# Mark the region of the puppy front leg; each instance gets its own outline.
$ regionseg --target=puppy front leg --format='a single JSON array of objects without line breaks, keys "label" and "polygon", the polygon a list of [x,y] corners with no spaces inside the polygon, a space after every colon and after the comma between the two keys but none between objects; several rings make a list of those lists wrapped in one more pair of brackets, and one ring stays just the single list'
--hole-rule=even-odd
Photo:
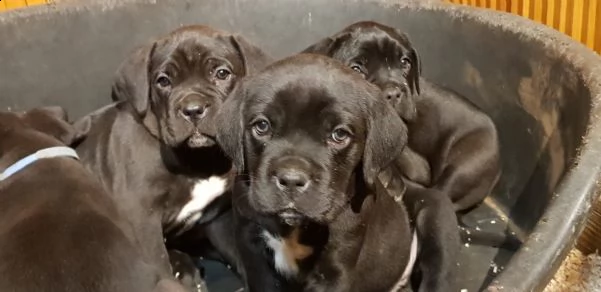
[{"label": "puppy front leg", "polygon": [[456,216],[450,199],[443,194],[431,189],[426,189],[409,184],[403,199],[414,222],[420,247],[417,262],[422,276],[418,292],[457,291],[453,273],[456,269],[457,257],[460,247],[459,231]]},{"label": "puppy front leg", "polygon": [[407,145],[399,156],[395,158],[394,165],[397,167],[398,171],[410,180],[421,185],[425,186],[429,186],[431,182],[431,171],[429,163],[426,159],[414,151]]},{"label": "puppy front leg", "polygon": [[228,264],[235,273],[240,274],[243,268],[242,264],[238,255],[235,238],[236,236],[234,226],[233,210],[230,209],[221,215],[212,222],[206,226],[206,233],[209,240],[215,251],[220,258],[220,261]]}]

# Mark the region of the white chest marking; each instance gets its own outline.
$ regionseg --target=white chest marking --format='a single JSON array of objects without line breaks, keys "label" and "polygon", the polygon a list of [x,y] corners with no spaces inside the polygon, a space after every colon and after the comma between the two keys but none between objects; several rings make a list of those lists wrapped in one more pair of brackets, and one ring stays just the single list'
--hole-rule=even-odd
[{"label": "white chest marking", "polygon": [[298,267],[293,259],[291,259],[286,247],[283,239],[279,237],[274,236],[265,229],[262,233],[262,237],[263,237],[268,247],[273,251],[274,255],[274,262],[276,271],[282,275],[286,277],[293,277],[297,275],[298,271]]},{"label": "white chest marking", "polygon": [[[191,191],[191,199],[181,210],[176,219],[179,222],[191,220],[194,221],[198,220],[202,215],[202,211],[213,201],[220,196],[226,191],[227,181],[226,179],[218,176],[212,176],[207,179],[201,180],[195,183]],[[194,219],[190,217],[194,215]]]}]

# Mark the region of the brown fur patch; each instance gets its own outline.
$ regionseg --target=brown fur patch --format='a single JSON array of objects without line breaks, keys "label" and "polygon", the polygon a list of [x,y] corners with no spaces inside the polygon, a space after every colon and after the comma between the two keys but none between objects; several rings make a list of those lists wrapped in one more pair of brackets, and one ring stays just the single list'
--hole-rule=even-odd
[{"label": "brown fur patch", "polygon": [[312,255],[314,250],[313,247],[305,245],[299,242],[300,234],[300,230],[298,227],[293,229],[291,233],[286,237],[283,238],[284,244],[284,252],[286,253],[286,257],[290,262],[291,266],[296,264],[297,261],[303,260],[307,258]]}]

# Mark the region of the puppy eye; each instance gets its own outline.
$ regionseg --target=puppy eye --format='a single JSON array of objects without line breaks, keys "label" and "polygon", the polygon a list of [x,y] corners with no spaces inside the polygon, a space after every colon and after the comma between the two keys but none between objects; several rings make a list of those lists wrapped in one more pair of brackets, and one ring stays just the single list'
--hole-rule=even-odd
[{"label": "puppy eye", "polygon": [[365,71],[361,65],[355,64],[356,65],[352,65],[351,68],[352,69],[360,74],[361,74],[365,79],[366,75]]},{"label": "puppy eye", "polygon": [[337,128],[332,132],[330,137],[332,142],[336,143],[337,144],[344,144],[348,142],[351,136],[351,133],[347,130],[343,128]]},{"label": "puppy eye", "polygon": [[229,70],[222,68],[217,70],[216,69],[215,76],[216,78],[222,80],[226,80],[231,76],[231,72]]},{"label": "puppy eye", "polygon": [[351,65],[351,69],[352,69],[361,74],[364,74],[364,71],[361,66],[357,65],[353,65],[352,67]]},{"label": "puppy eye", "polygon": [[157,79],[156,82],[157,85],[162,88],[166,88],[171,86],[171,81],[168,76],[164,74],[160,74]]},{"label": "puppy eye", "polygon": [[402,57],[400,61],[402,66],[406,67],[410,67],[411,65],[411,60],[407,57]]},{"label": "puppy eye", "polygon": [[271,127],[270,122],[265,119],[259,119],[253,123],[253,129],[256,135],[257,134],[259,136],[263,136],[267,134],[270,131]]}]

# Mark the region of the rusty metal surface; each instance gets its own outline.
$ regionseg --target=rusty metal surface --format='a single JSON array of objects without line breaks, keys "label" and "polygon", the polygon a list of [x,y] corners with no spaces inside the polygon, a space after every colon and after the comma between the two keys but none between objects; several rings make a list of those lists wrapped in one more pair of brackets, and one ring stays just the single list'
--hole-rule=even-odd
[{"label": "rusty metal surface", "polygon": [[67,107],[72,119],[109,102],[110,79],[118,64],[133,47],[183,24],[202,23],[241,33],[277,56],[284,56],[300,50],[316,40],[333,33],[354,21],[371,19],[406,30],[423,58],[424,76],[464,95],[492,117],[499,129],[503,163],[503,175],[497,187],[481,207],[464,216],[464,222],[486,229],[512,233],[526,242],[515,254],[509,250],[475,246],[465,247],[460,263],[463,273],[460,279],[469,291],[484,289],[490,284],[500,291],[541,291],[568,252],[580,232],[593,200],[599,175],[601,132],[599,119],[601,92],[601,60],[593,52],[554,30],[510,14],[448,4],[439,1],[329,0],[165,0],[161,1],[141,0],[66,0],[57,4],[0,13],[0,108],[24,109],[43,104],[57,104]]}]

